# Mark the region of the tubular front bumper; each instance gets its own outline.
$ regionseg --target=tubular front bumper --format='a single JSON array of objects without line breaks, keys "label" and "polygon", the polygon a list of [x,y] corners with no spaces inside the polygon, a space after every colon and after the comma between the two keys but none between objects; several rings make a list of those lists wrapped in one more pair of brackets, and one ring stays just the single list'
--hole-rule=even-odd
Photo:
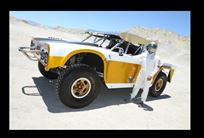
[{"label": "tubular front bumper", "polygon": [[30,47],[19,47],[18,50],[24,54],[27,58],[33,61],[39,61],[45,66],[46,64],[42,62],[41,62],[40,57],[40,50],[34,49]]},{"label": "tubular front bumper", "polygon": [[36,61],[40,60],[40,55],[39,57],[40,50],[35,50],[30,48],[32,47],[19,47],[19,49],[18,50],[24,54],[27,58],[31,60]]}]

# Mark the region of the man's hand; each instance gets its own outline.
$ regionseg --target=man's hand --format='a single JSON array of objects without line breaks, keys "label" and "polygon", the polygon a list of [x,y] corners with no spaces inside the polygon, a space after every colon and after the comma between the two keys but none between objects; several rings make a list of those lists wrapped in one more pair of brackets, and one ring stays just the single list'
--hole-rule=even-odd
[{"label": "man's hand", "polygon": [[152,78],[152,76],[148,76],[147,79],[149,82]]}]

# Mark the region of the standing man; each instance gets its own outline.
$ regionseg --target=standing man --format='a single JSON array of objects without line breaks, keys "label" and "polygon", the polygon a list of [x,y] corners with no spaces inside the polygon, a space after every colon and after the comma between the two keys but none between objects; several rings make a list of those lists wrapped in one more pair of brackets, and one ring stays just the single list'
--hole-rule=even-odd
[{"label": "standing man", "polygon": [[160,61],[158,56],[156,54],[157,47],[158,47],[156,43],[154,42],[152,42],[146,46],[146,51],[140,55],[136,56],[135,55],[135,60],[139,61],[141,65],[141,70],[139,74],[133,89],[132,93],[130,94],[130,98],[124,100],[127,102],[131,102],[135,97],[138,93],[140,89],[143,89],[143,91],[141,95],[141,100],[139,104],[139,106],[143,107],[143,106],[146,101],[148,95],[149,89],[151,85],[151,81],[154,75],[159,69],[160,65]]}]

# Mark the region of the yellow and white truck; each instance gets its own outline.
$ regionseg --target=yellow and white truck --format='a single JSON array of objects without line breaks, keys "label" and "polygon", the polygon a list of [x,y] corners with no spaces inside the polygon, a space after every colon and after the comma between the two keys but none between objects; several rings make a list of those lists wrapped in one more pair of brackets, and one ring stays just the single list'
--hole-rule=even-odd
[{"label": "yellow and white truck", "polygon": [[[84,33],[88,36],[80,42],[74,42],[59,38],[45,37],[33,37],[30,47],[19,47],[19,51],[21,52],[31,60],[38,61],[39,72],[48,79],[57,79],[56,84],[58,96],[62,103],[69,107],[80,108],[89,104],[96,98],[100,91],[100,80],[108,89],[123,88],[131,88],[133,87],[141,68],[141,65],[135,62],[134,57],[140,54],[144,51],[144,45],[148,44],[149,41],[135,35],[128,33],[115,34],[93,31],[88,31]],[[152,80],[152,85],[149,91],[149,95],[156,97],[160,95],[165,88],[167,81],[170,83],[174,72],[174,67],[170,64],[163,64],[158,72],[154,76]]]}]

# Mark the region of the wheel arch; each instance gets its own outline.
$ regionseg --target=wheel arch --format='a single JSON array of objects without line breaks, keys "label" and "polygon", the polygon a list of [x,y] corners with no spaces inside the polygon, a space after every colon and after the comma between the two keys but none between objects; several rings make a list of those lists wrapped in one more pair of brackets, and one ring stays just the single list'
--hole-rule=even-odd
[{"label": "wheel arch", "polygon": [[168,70],[170,71],[166,71],[162,68],[160,68],[157,72],[156,74],[155,72],[155,76],[154,74],[151,84],[155,84],[154,83],[158,75],[161,73],[165,74],[167,77],[167,81],[170,83],[172,79],[173,73],[174,70],[170,69]]},{"label": "wheel arch", "polygon": [[[103,64],[102,67],[103,65],[102,74],[103,72],[104,82],[106,79],[106,74],[105,76],[107,67],[106,59],[103,53],[100,52],[95,50],[85,49],[79,49],[81,50],[77,50],[73,51],[66,55],[67,56],[63,59],[62,64],[65,65],[69,62],[72,57],[80,54],[84,54],[97,56]],[[91,65],[90,64],[86,62],[87,65]]]}]

